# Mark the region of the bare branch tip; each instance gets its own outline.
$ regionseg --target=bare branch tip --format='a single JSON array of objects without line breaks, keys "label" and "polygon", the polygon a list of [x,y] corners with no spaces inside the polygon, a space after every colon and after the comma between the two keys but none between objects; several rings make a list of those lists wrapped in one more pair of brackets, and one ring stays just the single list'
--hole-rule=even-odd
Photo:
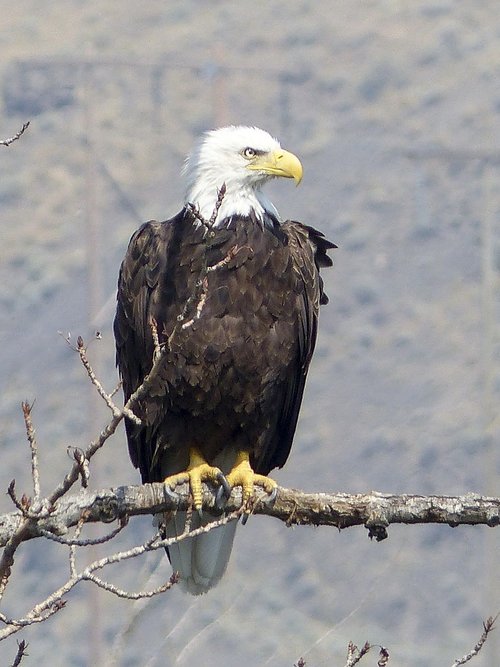
[{"label": "bare branch tip", "polygon": [[389,657],[389,653],[387,649],[381,645],[379,655],[379,659],[377,663],[377,667],[385,667],[388,665]]},{"label": "bare branch tip", "polygon": [[26,651],[28,644],[25,640],[21,640],[18,644],[18,650],[15,658],[13,663],[11,667],[17,667],[21,664],[22,658],[29,655]]},{"label": "bare branch tip", "polygon": [[13,479],[9,484],[7,492],[13,503],[16,507],[23,515],[23,516],[27,516],[31,505],[31,499],[24,493],[20,501],[15,491],[15,480]]},{"label": "bare branch tip", "polygon": [[22,136],[29,126],[30,125],[30,121],[26,121],[23,125],[19,131],[13,136],[5,140],[0,140],[0,145],[6,146],[7,147],[17,140]]},{"label": "bare branch tip", "polygon": [[494,629],[494,625],[499,615],[498,613],[495,617],[491,616],[484,621],[483,622],[483,632],[473,649],[466,654],[460,658],[456,659],[452,666],[453,667],[458,667],[470,661],[473,657],[477,656],[483,647],[490,633]]},{"label": "bare branch tip", "polygon": [[219,190],[218,188],[217,199],[212,214],[208,223],[208,227],[211,228],[214,226],[217,219],[218,214],[226,193],[226,185],[227,184],[223,183]]}]

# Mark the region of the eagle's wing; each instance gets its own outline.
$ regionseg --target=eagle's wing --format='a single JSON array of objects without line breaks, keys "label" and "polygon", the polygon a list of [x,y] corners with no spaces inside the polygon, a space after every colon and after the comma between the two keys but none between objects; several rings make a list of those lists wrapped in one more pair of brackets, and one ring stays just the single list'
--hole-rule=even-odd
[{"label": "eagle's wing", "polygon": [[[135,232],[130,241],[127,252],[121,266],[118,283],[117,310],[114,322],[114,331],[116,342],[116,360],[122,380],[125,402],[140,385],[152,366],[153,344],[151,325],[151,318],[154,314],[154,304],[157,300],[162,278],[165,274],[168,260],[168,251],[175,223],[175,219],[162,223],[151,221],[144,224]],[[152,481],[149,477],[153,455],[154,438],[150,438],[152,426],[151,414],[147,418],[141,406],[137,406],[136,411],[144,423],[139,428],[126,419],[126,426],[130,457],[134,465],[141,470],[143,481]]]},{"label": "eagle's wing", "polygon": [[276,427],[276,437],[272,446],[268,448],[258,465],[259,472],[266,474],[275,467],[282,467],[288,458],[298,419],[307,373],[316,342],[319,310],[320,304],[328,304],[328,298],[323,289],[323,281],[319,273],[319,268],[331,266],[333,262],[327,253],[330,249],[338,247],[326,239],[322,233],[313,228],[294,221],[288,221],[282,224],[282,230],[287,236],[292,258],[292,265],[299,277],[298,350],[297,355],[289,367],[286,386]]}]

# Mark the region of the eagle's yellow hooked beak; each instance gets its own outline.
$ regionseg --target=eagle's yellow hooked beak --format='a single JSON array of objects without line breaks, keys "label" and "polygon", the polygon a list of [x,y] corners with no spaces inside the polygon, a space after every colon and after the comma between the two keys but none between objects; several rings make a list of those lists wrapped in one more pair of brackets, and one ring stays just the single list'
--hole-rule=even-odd
[{"label": "eagle's yellow hooked beak", "polygon": [[293,178],[297,185],[302,181],[303,169],[300,160],[292,153],[281,148],[262,155],[258,155],[247,167],[248,169],[262,172],[276,177]]}]

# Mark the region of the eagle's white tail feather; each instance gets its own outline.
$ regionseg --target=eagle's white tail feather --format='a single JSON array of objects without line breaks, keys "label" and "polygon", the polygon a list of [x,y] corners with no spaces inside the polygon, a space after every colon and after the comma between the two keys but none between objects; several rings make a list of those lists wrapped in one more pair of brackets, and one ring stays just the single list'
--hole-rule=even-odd
[{"label": "eagle's white tail feather", "polygon": [[[205,593],[211,588],[216,585],[225,572],[232,548],[237,523],[236,519],[225,525],[215,528],[207,533],[186,539],[169,547],[169,555],[173,570],[179,572],[181,585],[188,592],[194,595]],[[185,518],[185,512],[178,512],[173,520],[166,527],[167,537],[173,537],[183,534]],[[193,513],[191,529],[197,528],[213,521],[214,517],[207,515],[200,519],[197,514]]]}]

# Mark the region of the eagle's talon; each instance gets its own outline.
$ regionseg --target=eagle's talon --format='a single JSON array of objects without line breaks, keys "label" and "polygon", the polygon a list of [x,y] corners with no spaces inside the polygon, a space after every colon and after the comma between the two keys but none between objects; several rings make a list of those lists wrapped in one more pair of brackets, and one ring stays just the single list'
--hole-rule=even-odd
[{"label": "eagle's talon", "polygon": [[254,496],[255,486],[259,486],[267,493],[271,496],[270,501],[274,500],[277,483],[265,475],[255,473],[250,464],[249,452],[242,451],[238,453],[234,466],[227,476],[227,480],[232,487],[236,486],[240,486],[242,490],[242,506],[245,514],[251,513],[251,501]]},{"label": "eagle's talon", "polygon": [[269,491],[267,497],[262,498],[260,499],[262,503],[268,506],[272,506],[276,500],[278,487],[274,486],[270,492]]},{"label": "eagle's talon", "polygon": [[220,485],[217,493],[217,499],[219,499],[219,494],[223,494],[227,501],[231,494],[231,487],[227,480],[225,475],[221,471],[217,476],[217,481]]},{"label": "eagle's talon", "polygon": [[[217,489],[215,501],[215,505],[217,509],[222,511],[224,509],[230,494],[230,487],[229,490],[229,494],[227,494],[226,487],[222,485]],[[227,484],[227,479],[226,482]]]},{"label": "eagle's talon", "polygon": [[220,469],[209,464],[207,462],[198,448],[193,447],[190,449],[189,464],[186,470],[169,476],[164,481],[164,487],[173,491],[176,486],[183,483],[188,482],[193,502],[193,507],[202,518],[203,492],[202,484],[206,482],[214,484],[222,483],[221,478],[225,479]]},{"label": "eagle's talon", "polygon": [[[272,506],[277,497],[277,485],[275,485],[274,480],[270,480],[266,479],[266,483],[258,480],[254,483],[266,492],[267,496],[255,498],[255,496],[248,498],[244,507],[243,508],[242,521],[241,520],[242,525],[246,525],[248,519],[254,512],[255,507],[260,503],[261,503],[267,506]],[[269,491],[271,484],[267,484],[268,481],[274,484]]]},{"label": "eagle's talon", "polygon": [[168,482],[163,484],[163,488],[164,496],[173,502],[178,503],[180,499],[180,497],[178,493],[172,488]]}]

